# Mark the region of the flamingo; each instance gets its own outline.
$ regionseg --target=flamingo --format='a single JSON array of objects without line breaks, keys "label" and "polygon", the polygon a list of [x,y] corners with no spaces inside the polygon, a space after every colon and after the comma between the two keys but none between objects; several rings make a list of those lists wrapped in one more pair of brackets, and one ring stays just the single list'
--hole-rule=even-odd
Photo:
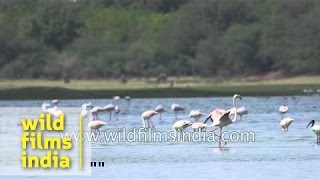
[{"label": "flamingo", "polygon": [[191,110],[189,114],[190,119],[191,118],[194,118],[195,121],[198,121],[201,117],[205,115],[204,113],[200,112],[200,110]]},{"label": "flamingo", "polygon": [[120,107],[119,106],[115,106],[115,109],[114,109],[116,117],[116,120],[118,120],[118,118],[120,111]]},{"label": "flamingo", "polygon": [[47,103],[43,103],[42,105],[42,109],[44,113],[50,114],[57,118],[58,116],[59,118],[60,114],[63,114],[63,111],[57,108],[59,107],[55,106],[52,107],[52,105]]},{"label": "flamingo", "polygon": [[306,127],[308,128],[310,124],[311,126],[311,130],[316,134],[317,138],[317,144],[320,144],[320,124],[315,124],[315,120],[311,120]]},{"label": "flamingo", "polygon": [[99,128],[103,127],[104,126],[108,124],[104,122],[99,120],[94,120],[90,122],[89,122],[88,126],[90,129],[94,129],[96,132],[100,133]]},{"label": "flamingo", "polygon": [[82,106],[81,116],[84,118],[85,118],[89,115],[90,111],[92,108],[93,107],[91,103],[84,103]]},{"label": "flamingo", "polygon": [[112,113],[115,109],[115,106],[113,104],[109,104],[103,107],[98,107],[100,106],[93,107],[91,110],[92,115],[93,113],[94,119],[98,119],[98,114],[104,112],[109,112],[109,119],[112,120]]},{"label": "flamingo", "polygon": [[235,107],[234,109],[234,107],[228,110],[229,112],[230,110],[230,115],[234,115],[236,112],[239,116],[240,114],[240,120],[242,120],[242,116],[245,115],[249,114],[248,113],[248,110],[243,106],[238,108],[237,107],[237,111]]},{"label": "flamingo", "polygon": [[51,101],[51,105],[56,106],[59,104],[60,100],[58,99],[54,99]]},{"label": "flamingo", "polygon": [[125,96],[125,99],[127,103],[127,112],[129,112],[130,107],[131,97],[129,96]]},{"label": "flamingo", "polygon": [[120,99],[121,99],[120,96],[114,96],[113,99],[113,104],[117,104]]},{"label": "flamingo", "polygon": [[178,104],[174,103],[171,105],[171,109],[175,112],[175,120],[177,120],[177,116],[178,112],[183,111],[184,111],[185,108]]},{"label": "flamingo", "polygon": [[289,109],[288,106],[284,105],[282,105],[279,107],[279,111],[282,118],[283,118],[283,115],[288,112]]},{"label": "flamingo", "polygon": [[283,118],[280,122],[280,125],[283,131],[287,132],[288,131],[288,127],[290,126],[294,119],[293,119],[289,117],[285,117],[287,118]]},{"label": "flamingo", "polygon": [[83,124],[86,124],[86,120],[88,116],[90,113],[91,108],[93,107],[91,103],[85,103],[82,105],[82,109],[81,113],[80,113],[83,119]]},{"label": "flamingo", "polygon": [[145,121],[147,121],[147,123],[148,127],[147,128],[151,128],[150,127],[150,122],[152,126],[153,129],[154,127],[154,125],[151,119],[152,117],[158,114],[160,114],[156,111],[152,110],[148,110],[148,111],[143,112],[141,117],[142,119],[143,127],[146,128],[146,127]]},{"label": "flamingo", "polygon": [[182,132],[183,131],[188,127],[192,125],[192,123],[190,121],[186,120],[180,120],[176,122],[173,124],[173,130]]},{"label": "flamingo", "polygon": [[[208,127],[211,127],[216,126],[220,128],[219,145],[219,149],[221,146],[222,132],[222,128],[229,125],[233,123],[237,120],[237,116],[238,114],[236,112],[233,119],[230,119],[229,115],[230,113],[230,111],[224,112],[220,109],[214,109],[216,110],[212,111],[204,122],[205,123],[209,120],[211,120],[213,123]],[[236,100],[238,99],[242,100],[242,98],[240,95],[236,94],[233,97],[233,105],[236,109],[237,111],[237,107]]]},{"label": "flamingo", "polygon": [[159,105],[155,108],[155,112],[156,110],[159,114],[160,118],[159,118],[161,121],[162,117],[162,113],[166,111],[165,110],[164,108],[161,104]]},{"label": "flamingo", "polygon": [[195,132],[197,131],[201,132],[200,131],[206,130],[205,129],[207,126],[208,125],[202,122],[194,122],[196,123],[192,123],[192,128]]}]

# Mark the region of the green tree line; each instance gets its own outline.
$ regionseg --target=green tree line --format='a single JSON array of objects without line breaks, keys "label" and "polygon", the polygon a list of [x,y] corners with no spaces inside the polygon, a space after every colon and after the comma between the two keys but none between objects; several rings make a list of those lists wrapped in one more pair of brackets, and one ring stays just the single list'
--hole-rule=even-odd
[{"label": "green tree line", "polygon": [[31,78],[64,79],[67,83],[70,78],[81,79],[133,77],[154,77],[166,75],[173,76],[209,76],[222,77],[243,76],[269,73],[274,72],[290,75],[305,74],[320,74],[320,2],[313,0],[300,1],[256,0],[247,1],[241,0],[191,0],[185,1],[177,0],[48,0],[0,0],[0,78]]}]

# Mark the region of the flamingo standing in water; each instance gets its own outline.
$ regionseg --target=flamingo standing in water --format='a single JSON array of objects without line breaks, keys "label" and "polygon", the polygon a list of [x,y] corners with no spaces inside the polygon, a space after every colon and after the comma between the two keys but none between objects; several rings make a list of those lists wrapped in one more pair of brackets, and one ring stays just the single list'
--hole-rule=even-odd
[{"label": "flamingo standing in water", "polygon": [[201,117],[205,115],[204,113],[200,112],[200,110],[191,110],[189,114],[190,119],[191,118],[194,118],[195,121],[198,121]]},{"label": "flamingo standing in water", "polygon": [[98,114],[101,113],[105,112],[109,112],[109,120],[112,120],[112,113],[115,109],[115,106],[112,104],[110,104],[103,107],[98,107],[100,106],[93,107],[91,110],[92,115],[93,113],[93,118],[96,119],[98,119]]},{"label": "flamingo standing in water", "polygon": [[[230,111],[224,112],[220,109],[214,109],[216,110],[212,111],[204,122],[205,123],[209,120],[213,121],[211,122],[213,123],[209,126],[211,127],[216,126],[220,128],[219,144],[219,148],[221,148],[222,132],[222,128],[229,125],[233,123],[237,120],[237,116],[238,114],[236,112],[233,119],[230,119],[229,115],[230,113]],[[236,94],[233,97],[233,105],[236,109],[237,111],[237,106],[238,108],[236,101],[238,99],[242,100],[242,98],[240,95]]]},{"label": "flamingo standing in water", "polygon": [[[151,119],[154,116],[158,114],[160,114],[156,111],[152,110],[148,110],[148,111],[143,112],[141,117],[142,119],[143,126],[144,128],[154,128],[154,124]],[[147,127],[146,126],[145,120],[146,122],[147,120]],[[151,123],[151,127],[150,125]]]},{"label": "flamingo standing in water", "polygon": [[156,110],[159,114],[160,118],[159,118],[161,121],[162,117],[162,113],[166,111],[165,110],[164,108],[161,104],[159,105],[155,108],[155,112]]},{"label": "flamingo standing in water", "polygon": [[82,105],[82,109],[81,113],[80,113],[83,119],[83,125],[88,124],[86,122],[88,115],[89,115],[92,108],[93,107],[91,103],[85,103]]},{"label": "flamingo standing in water", "polygon": [[280,121],[280,125],[283,131],[286,132],[288,131],[288,128],[294,120],[293,118],[287,117],[285,118],[284,118]]},{"label": "flamingo standing in water", "polygon": [[282,118],[283,118],[284,114],[287,113],[289,108],[287,108],[289,107],[285,105],[281,105],[279,108],[279,111]]},{"label": "flamingo standing in water", "polygon": [[311,130],[316,134],[317,138],[317,144],[320,144],[320,124],[315,124],[315,120],[311,120],[306,127],[308,128],[310,124],[311,126]]},{"label": "flamingo standing in water", "polygon": [[230,110],[230,115],[234,115],[236,113],[240,116],[240,120],[242,120],[242,116],[245,115],[249,114],[248,113],[248,110],[243,106],[238,108],[237,107],[237,111],[235,107],[234,109],[234,107],[228,110],[229,112]]},{"label": "flamingo standing in water", "polygon": [[63,114],[63,111],[58,108],[58,106],[56,106],[56,105],[52,107],[52,105],[47,103],[43,103],[42,105],[42,109],[44,113],[50,114],[57,118],[58,116],[59,118],[60,114]]},{"label": "flamingo standing in water", "polygon": [[120,111],[120,107],[117,105],[116,105],[114,110],[116,118],[117,121],[118,119],[118,118]]},{"label": "flamingo standing in water", "polygon": [[174,111],[175,115],[175,120],[177,120],[177,116],[178,112],[183,111],[184,111],[185,108],[178,104],[174,103],[171,105],[171,109]]}]

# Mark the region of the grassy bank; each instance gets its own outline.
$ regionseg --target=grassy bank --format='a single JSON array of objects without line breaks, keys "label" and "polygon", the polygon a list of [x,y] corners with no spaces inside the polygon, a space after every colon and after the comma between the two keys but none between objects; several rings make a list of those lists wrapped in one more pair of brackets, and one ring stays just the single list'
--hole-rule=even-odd
[{"label": "grassy bank", "polygon": [[92,98],[109,98],[118,95],[123,97],[128,95],[135,98],[152,97],[198,97],[221,96],[229,96],[235,93],[250,96],[292,95],[302,95],[305,88],[320,89],[320,76],[299,76],[301,77],[278,79],[253,79],[255,78],[225,80],[205,78],[169,78],[168,83],[157,84],[154,79],[131,79],[125,84],[115,80],[75,80],[68,84],[64,84],[62,81],[28,80],[0,80],[0,99],[4,100],[23,99],[45,99],[58,98],[69,99]]}]

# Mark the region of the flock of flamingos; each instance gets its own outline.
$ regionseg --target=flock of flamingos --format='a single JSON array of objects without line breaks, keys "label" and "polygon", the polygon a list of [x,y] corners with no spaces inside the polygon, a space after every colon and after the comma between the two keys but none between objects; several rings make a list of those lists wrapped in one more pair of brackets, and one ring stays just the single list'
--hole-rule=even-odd
[{"label": "flock of flamingos", "polygon": [[[227,126],[235,122],[240,116],[240,120],[244,114],[248,114],[247,108],[243,107],[238,107],[237,101],[242,99],[241,95],[235,94],[233,97],[233,106],[230,110],[219,109],[215,109],[206,116],[206,115],[199,110],[191,110],[189,116],[189,117],[194,119],[193,121],[187,120],[177,120],[179,112],[184,111],[184,107],[180,105],[175,103],[171,105],[171,109],[175,114],[175,121],[173,125],[173,129],[178,132],[184,131],[186,128],[191,127],[195,131],[204,131],[210,127],[215,127],[213,133],[216,129],[220,129],[220,134],[215,136],[219,137],[219,147],[221,147],[222,136],[222,132],[223,127]],[[99,120],[98,115],[102,113],[109,113],[109,117],[111,121],[113,112],[117,120],[120,112],[120,109],[117,102],[121,99],[118,95],[113,98],[113,103],[102,107],[98,106],[94,106],[90,103],[86,103],[82,105],[82,110],[80,114],[84,120],[84,124],[86,124],[86,119],[88,119],[90,114],[92,117],[89,123],[87,123],[89,128],[98,132],[100,127],[107,125],[106,121]],[[145,128],[154,128],[154,124],[151,117],[158,115],[162,118],[162,113],[166,111],[162,105],[158,105],[155,109],[146,111],[142,113],[141,117],[142,121],[142,126]],[[60,101],[56,99],[51,101],[51,103],[43,103],[42,108],[43,112],[51,114],[56,117],[63,113],[61,109],[59,109],[58,104]],[[282,130],[286,132],[294,120],[289,117],[284,117],[287,112],[288,112],[289,108],[282,104],[279,108],[279,112],[281,115],[280,127],[281,125]],[[315,120],[311,120],[307,125],[307,129],[311,124],[311,130],[316,134],[317,138],[317,144],[320,144],[320,124],[315,124]],[[131,98],[127,96],[124,98],[129,107]],[[207,118],[202,122],[199,121],[200,118],[205,116]],[[233,116],[232,118],[229,116]]]}]

